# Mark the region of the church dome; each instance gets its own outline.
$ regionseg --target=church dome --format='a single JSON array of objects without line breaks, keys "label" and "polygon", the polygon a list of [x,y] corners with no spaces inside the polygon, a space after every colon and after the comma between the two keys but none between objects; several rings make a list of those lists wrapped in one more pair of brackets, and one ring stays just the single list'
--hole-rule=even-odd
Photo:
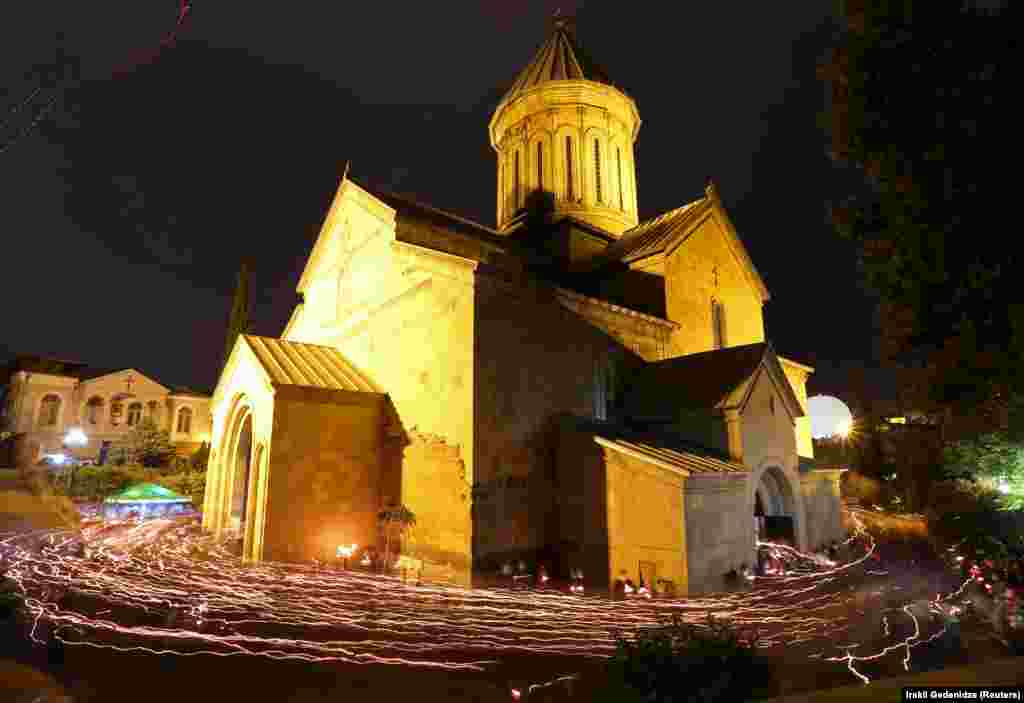
[{"label": "church dome", "polygon": [[510,89],[502,98],[498,109],[533,88],[550,81],[584,80],[614,86],[607,73],[585,54],[576,42],[571,26],[567,20],[555,20],[554,29],[547,40],[538,51],[533,60],[522,70]]},{"label": "church dome", "polygon": [[498,156],[497,229],[505,230],[515,223],[530,197],[539,191],[549,203],[553,201],[555,214],[573,217],[616,236],[638,223],[633,145],[641,122],[635,102],[612,82],[607,73],[579,47],[570,21],[556,20],[547,39],[522,71],[497,106],[489,126],[490,141]]}]

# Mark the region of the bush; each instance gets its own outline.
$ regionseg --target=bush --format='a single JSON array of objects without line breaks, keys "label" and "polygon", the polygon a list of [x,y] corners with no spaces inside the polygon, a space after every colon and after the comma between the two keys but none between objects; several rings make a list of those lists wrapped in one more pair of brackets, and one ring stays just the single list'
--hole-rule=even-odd
[{"label": "bush", "polygon": [[202,509],[205,493],[206,473],[188,471],[163,477],[157,483],[182,495],[190,497],[194,508],[198,510]]},{"label": "bush", "polygon": [[621,638],[617,640],[617,650],[607,666],[608,683],[601,687],[599,700],[614,701],[654,701],[660,703],[711,703],[719,701],[743,701],[767,694],[770,681],[770,669],[765,659],[756,653],[757,632],[742,632],[710,616],[704,625],[695,625],[682,622],[677,613],[663,626],[640,631],[633,641]]},{"label": "bush", "polygon": [[847,498],[857,499],[866,508],[881,501],[882,487],[880,482],[861,473],[854,471],[849,471],[842,476],[842,495]]},{"label": "bush", "polygon": [[23,599],[18,593],[6,591],[0,593],[0,621],[10,620],[23,605]]},{"label": "bush", "polygon": [[957,480],[938,483],[932,489],[931,504],[927,513],[930,534],[941,546],[956,545],[964,556],[981,559],[1004,559],[1015,553],[1019,554],[1023,548],[1015,515],[1001,510],[999,494],[969,481]]}]

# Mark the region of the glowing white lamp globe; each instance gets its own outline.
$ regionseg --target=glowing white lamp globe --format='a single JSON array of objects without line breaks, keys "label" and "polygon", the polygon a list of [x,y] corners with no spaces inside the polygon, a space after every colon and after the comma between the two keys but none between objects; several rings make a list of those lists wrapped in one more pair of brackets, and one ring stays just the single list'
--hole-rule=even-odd
[{"label": "glowing white lamp globe", "polygon": [[69,430],[64,440],[65,444],[78,445],[85,445],[88,441],[86,434],[79,428],[74,428]]},{"label": "glowing white lamp globe", "polygon": [[853,425],[853,417],[847,405],[841,400],[832,396],[819,395],[810,398],[807,403],[807,413],[810,417],[811,433],[815,439],[821,439],[839,434],[845,436]]}]

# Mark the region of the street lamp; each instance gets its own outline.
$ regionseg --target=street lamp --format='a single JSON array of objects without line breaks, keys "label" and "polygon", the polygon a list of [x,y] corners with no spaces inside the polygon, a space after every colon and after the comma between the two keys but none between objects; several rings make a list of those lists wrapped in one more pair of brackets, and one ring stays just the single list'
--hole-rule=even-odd
[{"label": "street lamp", "polygon": [[839,422],[836,428],[837,434],[839,434],[844,440],[848,438],[852,430],[852,420],[844,420]]},{"label": "street lamp", "polygon": [[[71,428],[66,435],[63,441],[65,447],[80,447],[88,444],[88,439],[84,432],[79,428]],[[72,479],[72,474],[75,462],[75,457],[73,449],[70,453],[73,460],[67,468],[68,482],[68,489],[70,494]]]}]

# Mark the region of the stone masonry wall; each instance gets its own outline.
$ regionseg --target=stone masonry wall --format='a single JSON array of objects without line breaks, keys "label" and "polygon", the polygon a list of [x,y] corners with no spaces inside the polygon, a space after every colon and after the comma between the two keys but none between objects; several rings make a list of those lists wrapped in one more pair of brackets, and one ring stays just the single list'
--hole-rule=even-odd
[{"label": "stone masonry wall", "polygon": [[801,487],[808,527],[808,548],[815,549],[834,540],[840,541],[847,537],[842,525],[841,512],[842,508],[839,483],[840,470],[817,470],[801,476]]},{"label": "stone masonry wall", "polygon": [[374,394],[291,387],[286,390],[279,388],[275,396],[273,440],[271,444],[268,482],[269,494],[263,539],[265,559],[306,560],[332,558],[338,544],[377,544],[376,514],[379,509],[384,397]]},{"label": "stone masonry wall", "polygon": [[658,578],[673,582],[677,593],[687,593],[689,582],[687,555],[688,530],[683,495],[683,477],[666,470],[606,448],[604,452],[607,470],[607,499],[609,546],[609,577],[613,581],[617,578],[630,578],[638,585],[642,568],[646,585],[653,588]]},{"label": "stone masonry wall", "polygon": [[699,594],[720,590],[725,586],[724,575],[732,569],[739,569],[744,563],[752,568],[754,555],[752,534],[754,530],[753,515],[747,506],[746,489],[749,477],[745,474],[732,475],[694,475],[685,480],[683,491],[685,498],[685,525],[687,544],[688,594]]},{"label": "stone masonry wall", "polygon": [[523,281],[504,282],[495,276],[482,274],[477,277],[475,333],[475,463],[478,480],[487,486],[489,498],[480,507],[475,525],[479,555],[541,549],[553,538],[554,472],[557,443],[557,417],[561,414],[592,416],[595,409],[596,372],[606,364],[609,352],[620,348],[612,338],[558,303],[553,294]]}]

